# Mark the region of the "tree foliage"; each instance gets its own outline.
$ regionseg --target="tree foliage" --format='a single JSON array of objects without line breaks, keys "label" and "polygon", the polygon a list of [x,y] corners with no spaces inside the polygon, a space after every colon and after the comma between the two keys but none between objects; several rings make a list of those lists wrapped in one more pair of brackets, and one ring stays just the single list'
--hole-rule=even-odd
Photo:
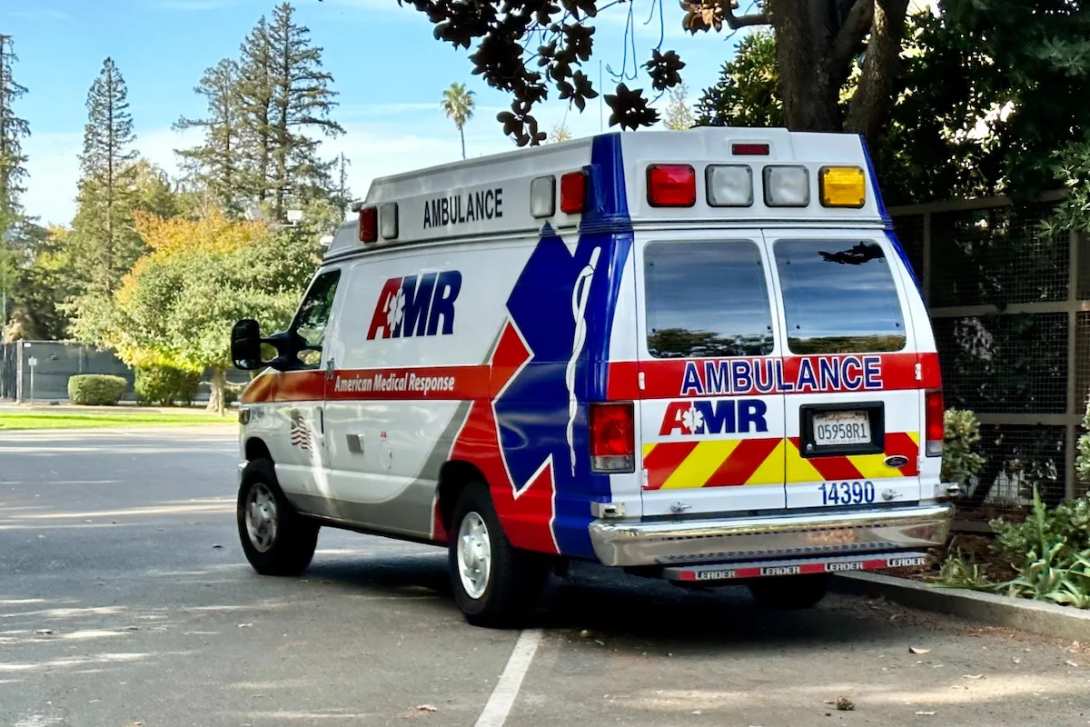
[{"label": "tree foliage", "polygon": [[136,214],[136,227],[151,249],[134,266],[112,298],[94,298],[81,312],[73,327],[78,338],[116,349],[120,358],[131,366],[168,366],[197,373],[211,367],[214,372],[212,405],[223,408],[222,373],[229,365],[229,332],[236,319],[256,316],[276,327],[285,325],[298,301],[299,294],[317,262],[318,245],[313,235],[291,231],[275,233],[262,221],[234,221],[218,211],[196,221],[178,217],[167,219],[141,212]]},{"label": "tree foliage", "polygon": [[666,110],[663,119],[663,123],[666,128],[672,130],[687,130],[696,124],[688,98],[688,90],[686,84],[681,84],[670,91]]},{"label": "tree foliage", "polygon": [[775,38],[771,32],[759,30],[748,34],[739,41],[734,58],[722,66],[717,84],[705,90],[697,104],[697,123],[703,126],[780,127],[784,125],[783,104],[779,88],[779,75],[776,63]]},{"label": "tree foliage", "polygon": [[26,165],[27,159],[22,150],[22,142],[30,133],[28,122],[15,114],[14,103],[28,91],[16,82],[14,76],[14,65],[18,59],[14,52],[14,44],[11,36],[0,34],[0,238],[18,225],[22,212],[19,196],[25,191],[24,182],[27,175]]},{"label": "tree foliage", "polygon": [[[856,130],[870,139],[877,138],[889,107],[901,45],[908,0],[756,0],[753,13],[739,16],[736,0],[682,0],[682,26],[693,33],[771,24],[778,41],[776,48],[786,124],[796,130]],[[614,4],[587,0],[532,2],[525,0],[490,0],[468,4],[459,0],[399,0],[426,14],[434,26],[435,38],[463,48],[476,47],[470,58],[475,72],[490,86],[513,95],[512,109],[497,116],[506,133],[521,145],[541,143],[546,138],[532,112],[553,91],[580,110],[601,91],[581,69],[594,52],[594,20],[600,11]],[[628,87],[629,76],[604,97],[611,110],[610,125],[631,129],[654,124],[660,119],[644,89]],[[642,66],[656,95],[679,85],[684,64],[675,51],[659,46]],[[857,67],[860,77],[845,111],[838,102],[842,85]],[[634,32],[635,3],[627,3],[627,34]]]}]

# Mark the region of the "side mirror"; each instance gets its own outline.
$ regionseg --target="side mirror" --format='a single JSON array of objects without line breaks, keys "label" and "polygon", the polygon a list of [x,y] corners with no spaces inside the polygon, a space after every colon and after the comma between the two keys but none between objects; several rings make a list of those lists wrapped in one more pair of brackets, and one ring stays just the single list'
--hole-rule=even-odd
[{"label": "side mirror", "polygon": [[231,357],[235,367],[242,370],[253,370],[261,368],[268,363],[262,361],[261,350],[262,341],[258,322],[250,318],[237,321],[231,332]]}]

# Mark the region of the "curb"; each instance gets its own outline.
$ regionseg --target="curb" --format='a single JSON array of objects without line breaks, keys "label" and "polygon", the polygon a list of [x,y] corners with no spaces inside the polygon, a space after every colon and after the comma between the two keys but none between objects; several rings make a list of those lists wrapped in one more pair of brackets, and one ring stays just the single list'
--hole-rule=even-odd
[{"label": "curb", "polygon": [[1044,636],[1072,641],[1090,642],[1090,612],[1054,604],[962,589],[936,588],[915,581],[876,574],[835,575],[830,586],[835,592],[874,597],[881,597],[898,604],[954,616],[991,626],[1014,628]]}]

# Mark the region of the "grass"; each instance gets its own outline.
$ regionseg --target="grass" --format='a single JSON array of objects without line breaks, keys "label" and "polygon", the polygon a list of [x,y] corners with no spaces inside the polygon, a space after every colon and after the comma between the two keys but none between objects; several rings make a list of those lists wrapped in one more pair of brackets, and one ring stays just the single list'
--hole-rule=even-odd
[{"label": "grass", "polygon": [[217,424],[222,425],[232,425],[237,423],[236,415],[232,410],[222,417],[202,411],[133,410],[119,409],[106,411],[101,410],[85,411],[68,409],[50,410],[27,409],[23,410],[0,411],[0,431],[44,429],[118,428],[131,428],[155,426],[185,426]]}]

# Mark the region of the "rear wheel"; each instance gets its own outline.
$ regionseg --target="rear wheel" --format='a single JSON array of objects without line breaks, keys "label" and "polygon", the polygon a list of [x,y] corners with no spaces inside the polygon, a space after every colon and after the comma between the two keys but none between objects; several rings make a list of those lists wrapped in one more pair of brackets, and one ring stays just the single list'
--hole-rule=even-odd
[{"label": "rear wheel", "polygon": [[543,556],[514,548],[507,539],[500,524],[486,486],[478,483],[469,486],[461,493],[455,505],[450,530],[451,536],[448,549],[448,568],[456,603],[470,624],[485,627],[506,627],[516,625],[527,613],[540,593],[546,577],[548,564]]},{"label": "rear wheel", "polygon": [[308,567],[315,551],[319,527],[316,523],[299,515],[287,500],[279,486],[272,461],[267,459],[257,459],[250,462],[243,471],[237,505],[238,529],[243,550],[252,567],[262,575],[288,576],[297,575]]},{"label": "rear wheel", "polygon": [[790,610],[811,608],[825,597],[828,587],[828,578],[825,574],[787,577],[774,577],[764,578],[750,582],[748,586],[753,597],[762,607],[780,610]]}]

